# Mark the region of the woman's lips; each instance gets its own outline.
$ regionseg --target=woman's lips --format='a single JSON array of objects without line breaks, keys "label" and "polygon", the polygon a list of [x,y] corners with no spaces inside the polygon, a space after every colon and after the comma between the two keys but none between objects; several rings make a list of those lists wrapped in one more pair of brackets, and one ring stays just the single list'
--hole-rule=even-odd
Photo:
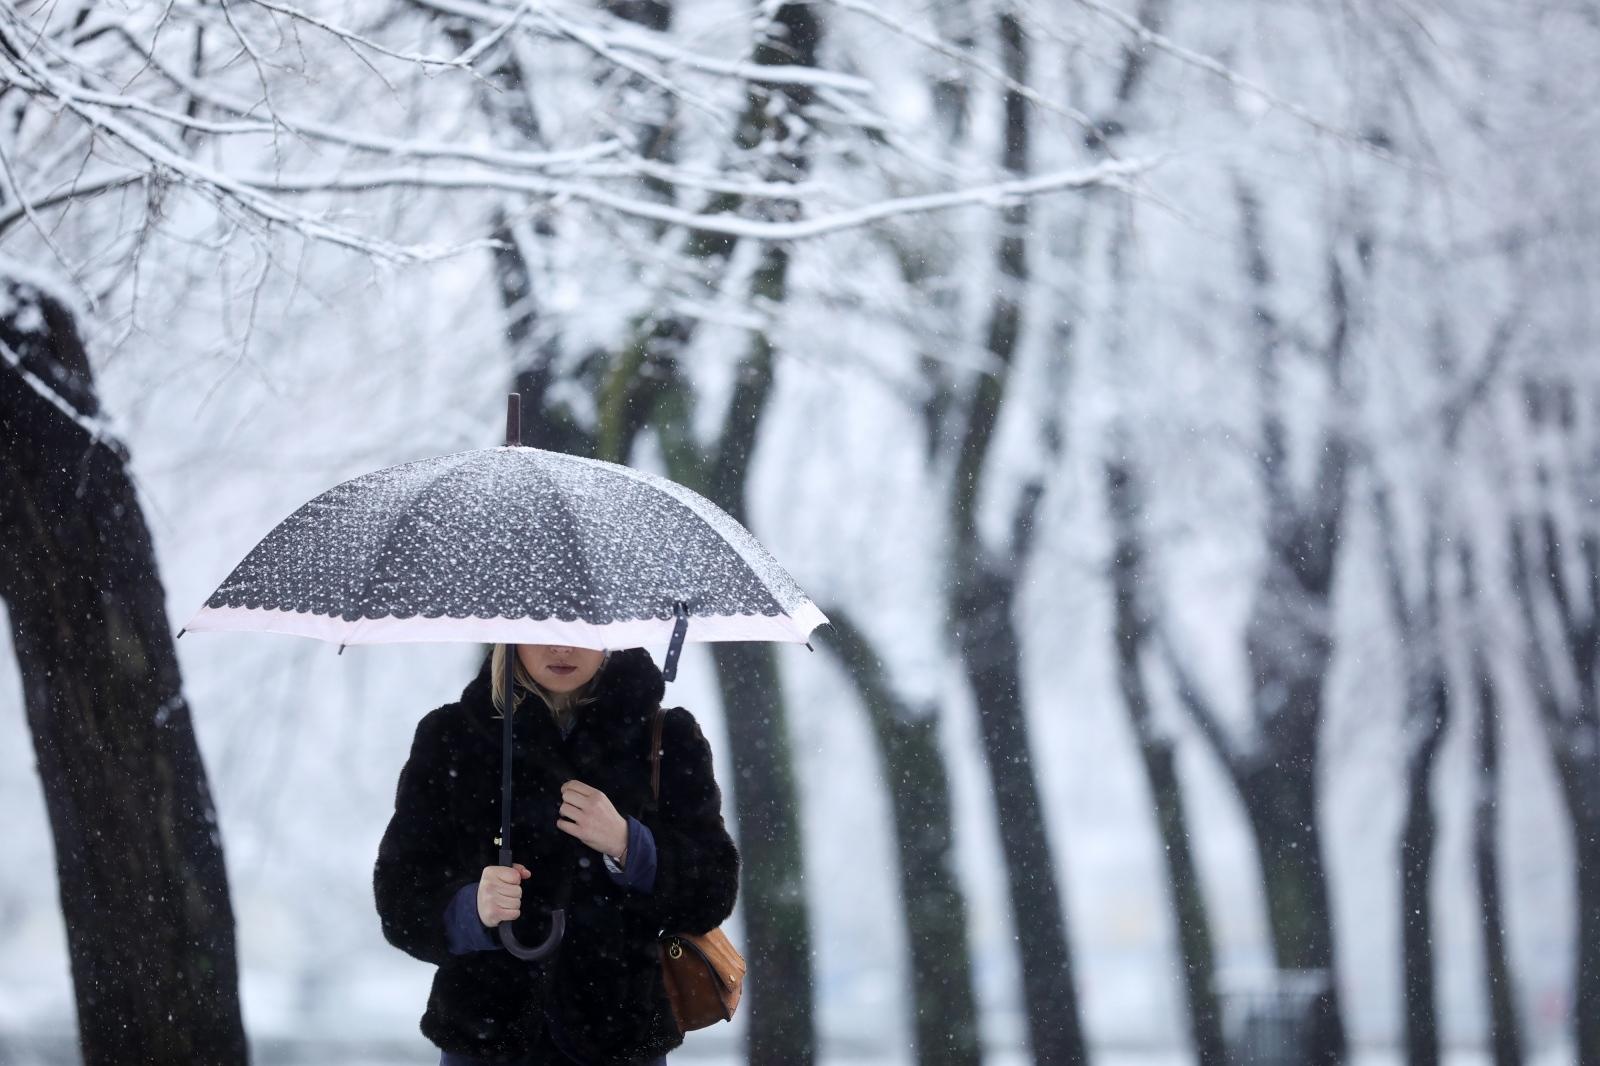
[{"label": "woman's lips", "polygon": [[571,665],[562,665],[556,664],[548,667],[550,672],[558,674],[567,674],[575,671],[576,667]]}]

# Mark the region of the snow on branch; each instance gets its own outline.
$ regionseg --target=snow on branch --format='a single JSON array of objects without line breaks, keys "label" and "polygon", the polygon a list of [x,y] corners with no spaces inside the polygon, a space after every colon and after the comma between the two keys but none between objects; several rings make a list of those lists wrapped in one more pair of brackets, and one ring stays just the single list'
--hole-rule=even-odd
[{"label": "snow on branch", "polygon": [[[574,148],[539,152],[518,151],[461,145],[439,140],[387,136],[354,127],[325,123],[278,111],[269,119],[230,123],[208,123],[183,113],[155,107],[133,97],[80,93],[80,97],[109,106],[137,110],[188,128],[212,134],[267,134],[286,131],[299,137],[395,158],[423,160],[434,159],[469,162],[516,171],[560,171],[618,154],[625,147],[614,137]],[[188,97],[221,111],[246,118],[260,112],[260,105],[195,80],[164,63],[124,28],[117,28],[157,73]]]},{"label": "snow on branch", "polygon": [[835,6],[870,19],[918,45],[977,73],[1007,91],[1015,93],[1043,111],[1055,113],[1068,119],[1085,131],[1094,131],[1096,124],[1092,118],[1080,110],[1047,97],[1030,86],[1018,81],[972,52],[927,33],[916,30],[904,21],[894,18],[870,0],[827,0]]},{"label": "snow on branch", "polygon": [[335,37],[354,49],[364,49],[383,56],[422,66],[470,70],[477,59],[514,28],[531,9],[532,4],[524,2],[509,10],[501,10],[498,19],[492,20],[489,32],[454,57],[443,57],[394,50],[358,32],[333,24],[291,5],[274,3],[269,0],[249,0],[253,5],[314,27]]},{"label": "snow on branch", "polygon": [[1214,75],[1233,87],[1294,118],[1315,130],[1392,165],[1438,175],[1435,171],[1403,158],[1364,137],[1323,118],[1304,107],[1286,99],[1213,58],[1185,48],[1131,16],[1099,0],[1074,0],[1079,4],[1104,19],[1116,24],[1143,44],[1168,54],[1181,62]]},{"label": "snow on branch", "polygon": [[54,407],[87,434],[92,443],[106,443],[117,451],[121,446],[106,420],[86,415],[25,365],[22,355],[4,341],[0,339],[0,362],[4,362],[31,390]]},{"label": "snow on branch", "polygon": [[466,170],[423,172],[410,170],[372,171],[279,178],[264,173],[237,179],[251,188],[291,194],[366,190],[383,186],[507,191],[586,202],[621,214],[701,232],[761,241],[797,241],[831,235],[893,218],[973,206],[999,207],[1030,197],[1089,187],[1125,188],[1129,179],[1154,167],[1156,159],[1107,161],[1097,165],[939,193],[894,198],[792,221],[769,221],[727,214],[693,212],[654,201],[612,193],[585,183]]},{"label": "snow on branch", "polygon": [[[232,0],[219,6],[178,0],[151,14],[131,12],[67,26],[40,25],[19,9],[0,7],[0,78],[25,96],[23,114],[40,116],[0,137],[0,168],[8,194],[0,204],[0,234],[28,220],[48,246],[58,221],[42,216],[119,190],[145,188],[147,226],[159,220],[163,189],[187,188],[216,206],[226,219],[263,234],[281,229],[386,262],[430,261],[494,243],[475,235],[438,243],[411,243],[379,228],[394,212],[351,207],[383,190],[481,194],[562,208],[565,204],[683,232],[762,241],[805,241],[904,217],[1101,186],[1126,189],[1154,160],[1117,160],[1010,181],[958,170],[936,171],[937,189],[904,196],[870,178],[860,182],[763,179],[760,149],[719,148],[714,156],[652,158],[650,146],[630,143],[636,131],[603,122],[566,124],[559,134],[579,143],[561,147],[542,136],[509,138],[492,126],[473,126],[472,96],[506,91],[506,70],[518,80],[519,50],[534,40],[583,50],[591,64],[624,75],[613,83],[676,107],[674,136],[684,137],[684,115],[709,112],[715,133],[737,126],[751,85],[811,88],[831,100],[846,122],[831,134],[845,155],[893,141],[878,114],[873,81],[813,66],[773,66],[696,51],[677,38],[562,0],[500,4],[479,0],[415,0],[405,13],[468,28],[446,34],[460,46],[441,56],[422,45],[402,47],[284,0]],[[363,65],[394,94],[393,70],[377,72],[378,61],[409,65],[405,118],[420,129],[396,134],[355,110]],[[438,111],[415,110],[410,100],[447,102]],[[731,34],[718,47],[749,47],[742,35]],[[460,71],[475,80],[466,85],[436,76]],[[1015,87],[1043,106],[1055,106],[1027,87]],[[69,277],[76,276],[62,249],[54,249]],[[864,12],[860,0],[834,0]]]},{"label": "snow on branch", "polygon": [[[811,66],[766,65],[740,60],[730,60],[693,52],[665,37],[623,20],[597,18],[576,10],[560,11],[555,3],[541,4],[538,14],[566,32],[582,25],[588,34],[591,45],[603,45],[612,52],[635,52],[674,67],[742,82],[773,86],[801,86],[830,89],[869,96],[877,90],[871,80]],[[481,0],[416,0],[417,6],[441,14],[490,23],[504,16],[504,9]]]}]

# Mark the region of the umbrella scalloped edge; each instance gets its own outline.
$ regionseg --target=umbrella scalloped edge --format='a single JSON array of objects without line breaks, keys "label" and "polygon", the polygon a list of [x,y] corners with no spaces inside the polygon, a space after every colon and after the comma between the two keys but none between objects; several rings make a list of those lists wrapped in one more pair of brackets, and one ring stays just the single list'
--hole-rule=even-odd
[{"label": "umbrella scalloped edge", "polygon": [[[637,619],[601,625],[578,620],[515,618],[390,617],[347,620],[339,617],[266,608],[204,607],[183,628],[188,631],[232,631],[269,632],[313,638],[344,645],[386,643],[448,642],[549,644],[600,649],[618,649],[668,644],[675,619]],[[759,641],[805,643],[814,629],[828,620],[808,599],[789,614],[691,616],[685,637],[686,642]]]}]

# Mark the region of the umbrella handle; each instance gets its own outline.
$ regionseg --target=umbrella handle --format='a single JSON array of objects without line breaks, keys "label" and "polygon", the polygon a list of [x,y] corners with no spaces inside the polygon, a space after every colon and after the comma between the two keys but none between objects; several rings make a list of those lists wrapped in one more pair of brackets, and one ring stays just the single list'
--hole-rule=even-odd
[{"label": "umbrella handle", "polygon": [[551,926],[549,934],[544,942],[531,948],[523,945],[519,942],[509,922],[501,922],[498,927],[500,943],[507,951],[517,958],[529,961],[537,961],[549,956],[559,945],[564,935],[565,917],[564,909],[559,908],[550,912]]},{"label": "umbrella handle", "polygon": [[[550,955],[559,945],[563,939],[565,923],[564,909],[556,908],[550,912],[551,922],[550,932],[544,942],[534,947],[524,946],[516,937],[510,922],[502,922],[497,926],[501,944],[510,953],[517,958],[529,961],[538,961]],[[509,848],[502,848],[499,857],[500,866],[512,866],[512,856]]]}]

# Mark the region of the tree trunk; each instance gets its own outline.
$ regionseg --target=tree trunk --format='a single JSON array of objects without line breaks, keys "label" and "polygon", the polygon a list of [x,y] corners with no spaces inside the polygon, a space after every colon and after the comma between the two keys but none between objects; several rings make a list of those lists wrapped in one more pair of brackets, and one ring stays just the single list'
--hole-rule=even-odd
[{"label": "tree trunk", "polygon": [[1053,1066],[1088,1062],[1078,1010],[1071,952],[1066,931],[1063,906],[1032,761],[1022,700],[1020,638],[1014,622],[1015,586],[1011,581],[988,572],[973,573],[969,570],[955,596],[956,633],[969,686],[976,702],[984,754],[988,766],[1017,939],[1032,1060]]},{"label": "tree trunk", "polygon": [[[1261,750],[1247,755],[1230,750],[1226,759],[1256,838],[1277,966],[1287,970],[1320,972],[1327,983],[1312,1009],[1306,1060],[1314,1066],[1332,1066],[1343,1061],[1346,1052],[1318,808],[1317,774],[1323,706],[1322,686],[1331,652],[1327,631],[1331,565],[1306,587],[1303,575],[1292,574],[1289,561],[1281,555],[1269,562],[1269,573],[1258,593],[1246,643],[1252,670],[1252,714],[1261,735]],[[1277,541],[1277,552],[1295,551],[1294,541]],[[1213,719],[1207,735],[1219,735]]]},{"label": "tree trunk", "polygon": [[[1223,753],[1256,833],[1277,963],[1285,969],[1321,971],[1326,989],[1313,1005],[1307,1058],[1316,1066],[1333,1066],[1344,1060],[1346,1049],[1318,813],[1317,772],[1324,707],[1323,688],[1332,656],[1332,593],[1347,495],[1350,445],[1336,416],[1329,415],[1309,447],[1316,456],[1311,484],[1299,489],[1292,477],[1290,439],[1280,392],[1285,341],[1272,300],[1273,271],[1261,202],[1242,180],[1237,187],[1246,280],[1252,299],[1250,317],[1256,336],[1261,425],[1257,465],[1267,502],[1266,559],[1246,633],[1246,652],[1251,668],[1251,720],[1254,737],[1247,754],[1233,749]],[[1326,258],[1331,329],[1321,352],[1329,382],[1336,395],[1344,391],[1343,372],[1350,341],[1350,299],[1338,249],[1331,245]],[[1367,236],[1358,232],[1344,239],[1358,250],[1371,247]],[[1223,736],[1212,716],[1207,735],[1217,742]],[[1369,270],[1369,255],[1356,257]]]},{"label": "tree trunk", "polygon": [[[732,750],[742,770],[735,789],[741,840],[751,859],[744,865],[751,950],[760,950],[762,974],[751,986],[752,1005],[748,1055],[753,1066],[808,1064],[816,1057],[810,934],[797,811],[798,803],[788,746],[787,714],[774,651],[770,644],[733,645],[719,641],[714,650]],[[771,393],[775,355],[770,336],[757,330],[741,366],[710,471],[707,496],[747,527],[749,473],[761,417]],[[764,45],[756,51],[768,63],[792,46],[799,47],[807,65],[814,62],[820,29],[811,13],[789,3],[778,11],[784,43]],[[751,280],[751,299],[772,307],[780,307],[787,297],[788,247],[768,242]],[[789,138],[768,132],[761,138],[780,145]],[[804,165],[798,156],[790,156],[791,164]]]},{"label": "tree trunk", "polygon": [[1448,694],[1442,670],[1436,668],[1413,698],[1421,698],[1427,707],[1409,714],[1424,732],[1408,760],[1406,778],[1406,809],[1400,847],[1402,960],[1404,986],[1406,1054],[1410,1066],[1437,1066],[1439,1059],[1433,942],[1432,878],[1436,819],[1430,795],[1434,764],[1448,719]]},{"label": "tree trunk", "polygon": [[1576,850],[1576,896],[1579,908],[1577,969],[1574,1014],[1577,1061],[1584,1064],[1600,1062],[1600,990],[1600,820],[1591,817],[1575,824],[1579,827],[1579,841]]},{"label": "tree trunk", "polygon": [[1143,577],[1143,540],[1138,527],[1139,495],[1130,467],[1121,461],[1106,463],[1105,481],[1114,539],[1114,551],[1111,568],[1118,683],[1135,736],[1155,811],[1172,901],[1175,930],[1183,964],[1184,984],[1191,1038],[1199,1066],[1224,1066],[1225,1050],[1214,984],[1215,963],[1207,908],[1189,842],[1182,789],[1177,775],[1172,742],[1154,726],[1141,662],[1149,639],[1149,620],[1140,589]]},{"label": "tree trunk", "polygon": [[0,542],[0,597],[5,598],[54,843],[84,1062],[92,1066],[131,1063],[213,1064],[246,1062],[247,1053],[238,1000],[233,918],[215,813],[184,697],[151,542],[121,446],[103,434],[88,361],[70,311],[33,286],[2,278],[8,316],[0,319]]},{"label": "tree trunk", "polygon": [[[1600,776],[1600,751],[1569,749],[1557,757],[1557,769],[1563,798],[1574,832],[1574,885],[1577,910],[1576,933],[1576,969],[1574,983],[1573,1015],[1576,1061],[1585,1064],[1600,1062],[1600,1010],[1595,1009],[1600,1003],[1600,815],[1592,806]],[[1600,583],[1600,574],[1593,579]]]},{"label": "tree trunk", "polygon": [[1307,1063],[1317,1066],[1342,1062],[1345,1050],[1334,969],[1331,923],[1313,776],[1314,762],[1262,767],[1245,777],[1240,793],[1258,844],[1271,930],[1277,965],[1284,970],[1321,972],[1327,979],[1326,990],[1314,1002],[1307,1040]]},{"label": "tree trunk", "polygon": [[[1439,1059],[1431,881],[1437,828],[1430,790],[1439,748],[1449,721],[1450,698],[1441,645],[1440,573],[1443,549],[1440,513],[1449,506],[1441,486],[1431,484],[1422,496],[1425,529],[1420,567],[1409,565],[1382,468],[1374,462],[1368,472],[1374,483],[1373,500],[1391,607],[1404,666],[1406,700],[1401,733],[1405,754],[1405,806],[1398,852],[1404,1035],[1407,1059],[1411,1066],[1437,1066]],[[1414,596],[1408,574],[1419,573],[1420,596]],[[1446,428],[1447,454],[1453,454],[1454,430]]]},{"label": "tree trunk", "polygon": [[718,641],[712,648],[733,759],[737,770],[734,787],[742,861],[742,903],[752,976],[747,988],[750,1022],[748,1060],[754,1066],[810,1063],[816,1058],[812,1011],[811,950],[795,788],[787,739],[786,718],[776,659],[769,644]]},{"label": "tree trunk", "polygon": [[823,644],[838,655],[870,718],[891,803],[910,958],[908,967],[917,1062],[923,1066],[978,1066],[981,1060],[964,900],[954,869],[951,798],[942,754],[938,745],[936,708],[911,709],[893,692],[882,664],[866,636],[841,609],[829,608],[830,625]]},{"label": "tree trunk", "polygon": [[1474,567],[1470,551],[1464,546],[1460,553],[1464,605],[1473,634],[1470,657],[1478,702],[1475,737],[1477,787],[1474,802],[1473,853],[1483,942],[1489,1034],[1494,1066],[1523,1066],[1520,1025],[1506,941],[1498,842],[1499,749],[1501,744],[1498,691],[1479,628]]},{"label": "tree trunk", "polygon": [[[1004,208],[995,256],[999,274],[989,317],[986,347],[999,370],[980,376],[968,411],[950,489],[949,506],[954,539],[950,576],[955,640],[976,706],[1015,922],[1030,1046],[1036,1063],[1075,1064],[1087,1062],[1062,900],[1030,752],[1022,692],[1021,636],[1015,615],[1019,581],[1031,539],[1041,490],[1036,486],[1023,493],[1014,521],[1009,557],[996,557],[981,544],[976,525],[978,492],[1007,383],[1021,337],[1024,293],[1028,282],[1027,241],[1029,210],[1024,202]],[[1030,127],[1026,97],[1013,86],[1004,93],[1004,140],[1000,162],[1007,172],[1020,178],[1029,170]],[[1029,83],[1029,41],[1017,14],[1007,6],[996,19],[1003,71],[1015,87]]]},{"label": "tree trunk", "polygon": [[[734,762],[739,771],[733,786],[740,842],[744,852],[742,896],[753,976],[746,993],[750,1001],[748,1059],[755,1066],[811,1063],[816,1056],[810,939],[795,790],[788,744],[787,716],[775,653],[769,644],[716,642],[713,651]],[[672,377],[661,394],[656,420],[671,476],[703,494],[748,527],[746,499],[750,466],[759,425],[771,393],[773,349],[765,334],[758,333],[742,366],[713,456],[702,455],[694,443],[688,385]],[[785,249],[769,244],[752,282],[755,292],[778,304],[783,300],[788,258]]]},{"label": "tree trunk", "polygon": [[[1521,611],[1525,643],[1524,658],[1573,835],[1577,940],[1572,1011],[1577,1060],[1582,1063],[1600,1062],[1600,687],[1600,529],[1590,482],[1594,469],[1572,471],[1574,484],[1566,487],[1580,503],[1584,529],[1573,539],[1558,526],[1555,501],[1547,501],[1537,519],[1537,542],[1522,516],[1511,521],[1511,583]],[[1592,455],[1592,443],[1574,439],[1575,418],[1550,419],[1571,456]],[[1579,596],[1568,583],[1565,541],[1577,540],[1578,572],[1584,576]],[[1541,623],[1540,599],[1547,599],[1558,625],[1554,638]],[[1557,483],[1544,462],[1539,463],[1536,482],[1548,492]],[[1573,404],[1569,388],[1557,386],[1555,399]],[[1564,662],[1566,686],[1551,672]],[[1534,574],[1542,585],[1535,589]]]}]

